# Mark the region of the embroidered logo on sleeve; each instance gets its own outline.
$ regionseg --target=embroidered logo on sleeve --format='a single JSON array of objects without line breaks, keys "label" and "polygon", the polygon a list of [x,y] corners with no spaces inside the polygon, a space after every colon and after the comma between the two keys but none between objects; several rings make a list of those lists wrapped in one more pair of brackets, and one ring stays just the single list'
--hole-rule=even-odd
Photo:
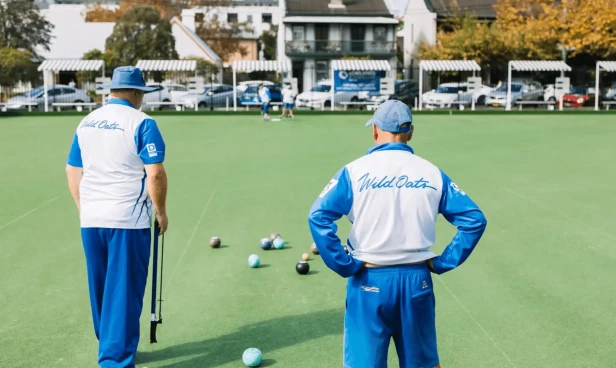
[{"label": "embroidered logo on sleeve", "polygon": [[339,180],[333,179],[325,186],[325,187],[319,196],[319,198],[323,198],[331,189],[337,185],[338,181]]},{"label": "embroidered logo on sleeve", "polygon": [[453,190],[454,190],[462,195],[466,195],[466,193],[458,187],[456,183],[452,182],[450,183],[452,184],[450,184]]},{"label": "embroidered logo on sleeve", "polygon": [[147,144],[147,149],[149,157],[155,157],[158,155],[157,150],[155,144],[151,143],[153,144]]}]

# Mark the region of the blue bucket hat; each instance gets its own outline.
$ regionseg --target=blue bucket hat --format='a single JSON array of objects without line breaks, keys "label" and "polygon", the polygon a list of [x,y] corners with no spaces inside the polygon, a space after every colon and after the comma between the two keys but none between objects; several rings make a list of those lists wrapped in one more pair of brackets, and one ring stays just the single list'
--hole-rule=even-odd
[{"label": "blue bucket hat", "polygon": [[[367,127],[373,124],[377,126],[381,130],[392,133],[408,133],[411,131],[412,123],[412,116],[410,108],[405,104],[398,100],[387,100],[377,108],[372,118],[366,124]],[[404,124],[408,124],[408,127],[403,127]]]},{"label": "blue bucket hat", "polygon": [[113,73],[111,84],[109,85],[100,86],[99,89],[108,89],[112,90],[123,89],[134,89],[146,92],[156,91],[157,87],[147,87],[141,71],[140,69],[133,66],[122,66],[115,69]]}]

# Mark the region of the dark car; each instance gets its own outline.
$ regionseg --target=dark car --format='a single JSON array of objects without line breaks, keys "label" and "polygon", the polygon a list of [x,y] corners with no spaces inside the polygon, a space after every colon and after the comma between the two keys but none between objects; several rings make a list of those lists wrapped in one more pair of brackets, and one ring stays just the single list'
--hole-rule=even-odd
[{"label": "dark car", "polygon": [[[243,92],[238,96],[239,104],[243,105],[248,102],[258,102],[258,85],[249,85],[244,92]],[[277,83],[273,85],[266,85],[265,87],[269,90],[271,97],[271,102],[282,102],[282,98],[281,87]]]},{"label": "dark car", "polygon": [[379,104],[389,99],[396,99],[401,101],[408,105],[413,105],[416,97],[418,97],[419,93],[418,85],[415,81],[409,80],[397,80],[395,83],[395,91],[392,95],[382,94],[379,92],[372,92],[368,93],[367,101],[371,102],[375,102]]}]

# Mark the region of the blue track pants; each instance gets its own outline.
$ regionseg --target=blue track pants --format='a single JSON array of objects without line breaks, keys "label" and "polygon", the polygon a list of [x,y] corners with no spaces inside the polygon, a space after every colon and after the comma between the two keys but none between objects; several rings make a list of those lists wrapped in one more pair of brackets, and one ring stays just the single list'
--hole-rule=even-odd
[{"label": "blue track pants", "polygon": [[98,365],[103,368],[133,368],[140,335],[140,327],[139,323],[147,279],[150,251],[151,229],[82,228],[81,231],[86,260],[91,309],[95,333],[99,341]]},{"label": "blue track pants", "polygon": [[391,338],[394,339],[399,360],[399,368],[432,368],[439,363],[436,340],[435,311],[435,302],[431,274],[426,264],[390,267],[366,268],[348,279],[344,334],[344,368],[386,368],[388,350]]}]

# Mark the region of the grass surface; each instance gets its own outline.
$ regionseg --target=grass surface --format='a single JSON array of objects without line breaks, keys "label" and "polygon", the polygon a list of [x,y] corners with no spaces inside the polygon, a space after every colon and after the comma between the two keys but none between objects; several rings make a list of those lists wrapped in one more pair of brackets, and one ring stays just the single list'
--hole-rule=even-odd
[{"label": "grass surface", "polygon": [[[163,316],[157,344],[148,344],[149,285],[142,320],[142,334],[137,367],[242,367],[241,354],[247,347],[259,347],[264,353],[264,366],[329,368],[341,366],[342,332],[345,281],[327,269],[317,256],[311,260],[312,275],[298,276],[293,267],[312,242],[307,225],[307,210],[334,173],[344,164],[363,154],[372,144],[369,130],[362,125],[367,116],[299,116],[296,120],[264,123],[256,116],[157,116],[167,144],[167,167],[170,179],[169,208],[170,227],[166,239]],[[488,230],[465,266],[435,279],[440,356],[443,367],[513,367],[571,368],[613,366],[616,317],[614,283],[616,198],[613,194],[616,126],[611,115],[563,116],[418,116],[412,145],[417,154],[439,165],[482,207],[488,219]],[[0,367],[96,367],[97,344],[90,318],[84,257],[79,234],[78,215],[65,185],[64,163],[79,116],[0,118],[0,281]],[[285,250],[261,251],[258,240],[277,230],[289,243]],[[454,229],[439,217],[436,251],[440,252],[454,234]],[[250,253],[260,254],[263,267],[254,270],[246,265]],[[215,250],[207,246],[210,236],[221,236],[224,246]],[[349,225],[343,220],[339,232],[345,241]],[[392,343],[389,366],[398,367]]]}]

